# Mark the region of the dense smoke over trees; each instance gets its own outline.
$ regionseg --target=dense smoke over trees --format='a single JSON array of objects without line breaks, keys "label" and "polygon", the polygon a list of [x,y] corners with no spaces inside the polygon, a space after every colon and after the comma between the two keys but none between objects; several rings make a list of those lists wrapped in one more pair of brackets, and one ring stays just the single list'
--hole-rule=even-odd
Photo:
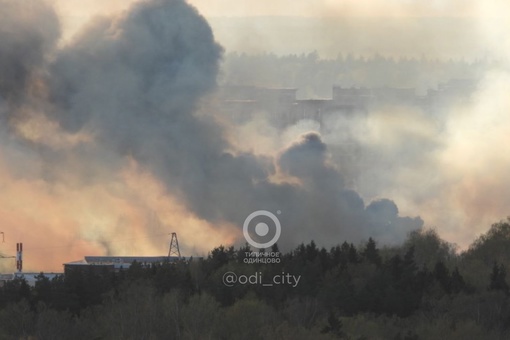
[{"label": "dense smoke over trees", "polygon": [[[46,202],[46,211],[37,212],[41,204],[8,217],[15,221],[4,231],[18,238],[23,235],[31,240],[26,245],[51,236],[53,242],[88,243],[80,247],[111,253],[118,251],[126,252],[127,247],[115,244],[125,235],[145,235],[149,240],[141,250],[154,252],[154,245],[160,239],[148,233],[147,216],[165,214],[170,209],[180,211],[178,217],[171,215],[166,218],[166,224],[178,224],[190,216],[199,221],[178,231],[194,237],[200,225],[204,225],[212,233],[229,233],[234,242],[239,239],[242,222],[251,212],[261,209],[283,212],[281,218],[288,231],[281,241],[281,247],[292,247],[315,236],[317,243],[330,245],[340,235],[356,242],[370,237],[376,229],[387,237],[380,242],[395,243],[403,240],[407,232],[422,227],[421,218],[400,216],[396,204],[382,194],[375,200],[361,198],[354,188],[345,184],[341,170],[330,159],[328,147],[318,132],[294,134],[292,142],[265,156],[240,149],[228,137],[230,130],[218,122],[213,108],[207,105],[197,114],[202,98],[215,89],[223,51],[215,40],[208,22],[192,7],[183,0],[155,0],[136,3],[125,12],[110,17],[96,18],[69,42],[58,46],[59,28],[55,10],[47,3],[38,1],[25,12],[24,3],[6,5],[2,15],[13,19],[1,21],[2,56],[0,60],[0,112],[5,124],[0,133],[5,181],[11,184],[6,193],[35,197]],[[36,216],[56,215],[56,221],[36,218],[41,225],[34,234],[25,231],[26,220]],[[153,183],[151,191],[143,184],[133,189],[144,177]],[[151,196],[159,196],[170,202],[159,208],[161,200],[149,201]],[[97,195],[107,202],[108,209],[98,202]],[[198,241],[189,248],[205,247]],[[63,199],[74,193],[76,200]],[[210,242],[204,235],[201,241]]]},{"label": "dense smoke over trees", "polygon": [[[508,210],[510,158],[501,148],[508,143],[509,78],[507,61],[494,58],[456,59],[429,57],[399,57],[394,54],[339,54],[337,58],[324,58],[316,52],[290,55],[226,53],[206,19],[185,0],[135,0],[126,11],[92,19],[78,34],[63,41],[59,15],[50,1],[0,1],[0,215],[2,235],[25,244],[28,268],[61,268],[61,263],[87,254],[160,253],[170,226],[184,237],[183,253],[210,252],[203,258],[149,265],[134,262],[126,271],[80,264],[51,280],[41,274],[33,287],[21,278],[3,279],[0,288],[0,339],[396,339],[508,339],[510,335],[510,220],[497,223],[468,247],[460,250],[442,238],[443,234],[465,246],[492,220]],[[337,108],[316,120],[292,118],[287,126],[272,126],[269,122],[278,112],[257,112],[237,126],[228,118],[226,104],[239,105],[239,114],[256,100],[243,98],[223,104],[219,85],[273,88],[297,88],[297,98],[272,97],[272,101],[297,108],[300,99],[308,99],[309,108],[321,107],[319,98],[330,98],[332,85],[363,90],[372,99],[372,88],[411,88],[412,101],[355,106],[336,98]],[[267,263],[263,250],[241,246],[243,219],[260,208],[277,213],[283,225],[281,239],[270,250],[280,261]],[[495,48],[497,57],[508,55],[504,41]],[[459,100],[442,100],[460,90]],[[0,258],[11,253],[2,243]],[[247,280],[225,281],[226,274]],[[438,231],[422,228],[436,222]],[[262,278],[274,278],[268,286]]]}]

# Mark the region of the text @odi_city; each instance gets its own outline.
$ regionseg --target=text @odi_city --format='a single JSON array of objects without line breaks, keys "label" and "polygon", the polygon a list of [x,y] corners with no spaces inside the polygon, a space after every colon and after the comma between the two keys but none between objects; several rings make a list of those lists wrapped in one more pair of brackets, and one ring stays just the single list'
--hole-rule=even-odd
[{"label": "text @odi_city", "polygon": [[290,286],[294,288],[298,285],[302,275],[293,275],[289,273],[282,272],[273,276],[269,280],[264,280],[262,272],[256,272],[250,275],[237,275],[236,273],[229,271],[231,272],[226,272],[223,276],[223,282],[225,286],[230,287],[237,285],[260,285],[265,287],[269,287],[281,285],[286,285]]}]

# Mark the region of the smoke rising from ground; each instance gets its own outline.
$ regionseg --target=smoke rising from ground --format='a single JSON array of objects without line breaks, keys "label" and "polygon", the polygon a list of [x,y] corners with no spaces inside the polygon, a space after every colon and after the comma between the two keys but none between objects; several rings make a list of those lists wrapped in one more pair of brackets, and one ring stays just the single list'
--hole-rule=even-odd
[{"label": "smoke rising from ground", "polygon": [[[345,22],[349,30],[319,35],[313,40],[321,57],[327,54],[320,67],[313,68],[315,62],[303,62],[307,55],[278,57],[260,52],[273,51],[264,45],[267,26],[254,31],[259,35],[252,47],[250,40],[245,47],[241,38],[236,46],[240,51],[249,50],[259,53],[255,58],[236,55],[227,66],[225,84],[249,84],[250,74],[255,85],[304,88],[299,76],[308,75],[315,88],[304,92],[324,98],[322,83],[329,89],[334,82],[347,87],[352,86],[379,87],[383,86],[406,87],[437,90],[438,84],[455,78],[479,80],[477,88],[468,101],[454,103],[435,110],[426,110],[406,105],[399,105],[371,108],[368,113],[352,115],[339,114],[326,119],[322,125],[314,121],[304,120],[281,131],[269,125],[262,114],[240,127],[239,132],[231,136],[245,148],[263,154],[289,143],[296,132],[321,131],[323,141],[332,155],[332,161],[339,169],[347,186],[355,189],[366,202],[379,197],[391,197],[404,215],[420,215],[428,226],[437,228],[442,237],[465,248],[493,222],[508,216],[508,174],[510,169],[505,148],[508,143],[507,131],[510,123],[507,118],[510,107],[508,100],[510,60],[509,17],[510,9],[507,1],[493,0],[481,3],[452,1],[422,4],[400,3],[399,9],[389,7],[366,20],[353,16],[347,9],[342,18],[332,18],[331,21]],[[380,58],[376,53],[391,56],[413,56],[423,65],[432,64],[435,72],[425,69],[408,77],[416,83],[395,82],[395,77],[371,61],[355,71],[341,69],[346,63],[337,63],[336,56],[339,51],[345,55],[350,53]],[[473,60],[468,72],[452,62],[443,69],[434,59],[464,58]],[[302,40],[281,39],[278,49],[295,48]],[[246,74],[236,77],[243,64],[243,58],[259,65],[260,69],[246,68]],[[401,58],[398,62],[402,73],[413,72],[412,61]],[[412,18],[421,15],[414,5],[432,9],[431,18]],[[289,78],[269,76],[285,69],[291,70]],[[388,34],[387,28],[399,24],[403,33]],[[326,25],[329,21],[322,18],[311,18],[308,24],[315,26],[313,19]],[[388,20],[387,13],[401,16],[396,20]],[[371,30],[365,30],[364,21],[372,23]],[[430,20],[422,34],[415,34]],[[484,69],[482,59],[491,60]],[[355,43],[351,44],[341,35],[346,35]],[[359,64],[365,63],[365,58],[357,58]],[[293,31],[284,31],[290,35],[297,34]],[[266,41],[274,42],[277,38],[273,37]],[[257,17],[250,22],[261,22]],[[450,18],[459,15],[463,18]]]},{"label": "smoke rising from ground", "polygon": [[448,105],[434,111],[427,111],[414,106],[395,105],[374,107],[367,111],[348,114],[340,112],[326,117],[322,124],[312,120],[302,120],[282,130],[272,127],[263,113],[257,113],[256,119],[243,124],[231,138],[240,142],[244,149],[266,154],[289,143],[293,136],[310,131],[321,131],[321,137],[331,154],[330,163],[335,164],[346,186],[355,190],[366,202],[382,197],[389,197],[397,204],[402,215],[420,215],[428,227],[436,228],[440,235],[464,249],[493,223],[508,216],[508,175],[510,168],[505,148],[508,143],[508,113],[510,106],[508,99],[510,79],[505,68],[499,68],[487,73],[469,100]]},{"label": "smoke rising from ground", "polygon": [[248,214],[258,209],[281,210],[284,228],[281,245],[289,247],[314,238],[319,244],[330,245],[348,239],[356,242],[374,235],[387,244],[402,241],[407,232],[423,225],[421,218],[400,217],[396,205],[388,199],[377,200],[367,205],[359,195],[345,184],[340,169],[331,162],[327,146],[317,133],[306,133],[275,155],[261,156],[238,148],[229,142],[227,131],[207,113],[207,104],[201,114],[196,114],[202,97],[215,88],[222,50],[214,40],[210,27],[195,9],[180,0],[156,0],[137,3],[127,11],[115,16],[96,19],[64,46],[56,47],[58,32],[57,16],[51,7],[42,2],[31,2],[29,14],[15,6],[6,6],[3,15],[10,17],[19,30],[13,30],[7,21],[0,21],[1,66],[0,107],[7,122],[1,130],[0,176],[4,190],[1,198],[4,204],[0,214],[5,222],[3,229],[11,243],[24,241],[27,266],[40,269],[57,268],[61,262],[100,252],[111,254],[160,254],[166,251],[165,232],[178,231],[187,252],[200,252],[222,243],[242,242],[239,227]]}]

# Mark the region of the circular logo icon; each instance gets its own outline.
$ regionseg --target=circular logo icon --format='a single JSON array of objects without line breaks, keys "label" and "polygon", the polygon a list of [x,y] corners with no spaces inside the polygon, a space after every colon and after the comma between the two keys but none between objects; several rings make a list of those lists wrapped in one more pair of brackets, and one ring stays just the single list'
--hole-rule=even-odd
[{"label": "circular logo icon", "polygon": [[[256,248],[266,248],[270,247],[277,242],[281,234],[281,225],[279,219],[272,213],[268,211],[264,210],[259,210],[250,214],[245,220],[243,226],[243,233],[246,240],[249,244]],[[260,216],[265,216],[270,218],[274,224],[275,230],[275,234],[272,239],[267,242],[263,243],[256,242],[250,235],[248,230],[250,222],[255,218]],[[269,226],[263,222],[258,222],[255,227],[255,233],[259,236],[266,236],[269,232]]]}]

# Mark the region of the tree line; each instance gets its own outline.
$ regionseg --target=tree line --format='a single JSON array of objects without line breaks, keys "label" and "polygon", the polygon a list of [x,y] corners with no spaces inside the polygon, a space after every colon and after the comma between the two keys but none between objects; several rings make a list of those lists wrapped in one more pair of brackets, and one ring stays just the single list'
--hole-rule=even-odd
[{"label": "tree line", "polygon": [[368,56],[363,56],[351,54],[340,54],[337,58],[329,59],[321,58],[317,52],[305,53],[298,55],[284,55],[280,56],[272,53],[266,53],[254,55],[233,52],[226,55],[224,59],[221,83],[235,85],[253,85],[271,87],[297,88],[300,99],[317,98],[331,98],[331,88],[335,85],[346,87],[363,87],[374,88],[387,86],[401,88],[413,88],[423,94],[429,89],[436,89],[438,85],[452,79],[480,79],[487,71],[499,68],[504,64],[500,61],[485,58],[474,60],[453,59],[443,60],[435,58],[392,57],[379,54]]},{"label": "tree line", "polygon": [[[495,224],[464,252],[457,252],[454,246],[443,240],[432,230],[417,231],[410,234],[403,245],[392,247],[380,247],[373,238],[357,245],[345,242],[329,249],[319,247],[312,241],[280,255],[278,263],[246,263],[245,257],[255,250],[246,245],[239,248],[220,246],[212,250],[207,257],[186,262],[153,264],[149,266],[134,262],[128,269],[116,272],[103,268],[84,266],[50,280],[41,273],[32,288],[22,279],[7,281],[0,289],[0,339],[357,339],[507,339],[510,335],[510,310],[509,289],[506,270],[510,264],[510,219]],[[275,285],[268,287],[258,284],[242,284],[226,285],[222,279],[227,271],[248,276],[257,273],[267,278],[289,273],[301,277],[297,285]],[[280,253],[276,244],[270,251]]]}]

